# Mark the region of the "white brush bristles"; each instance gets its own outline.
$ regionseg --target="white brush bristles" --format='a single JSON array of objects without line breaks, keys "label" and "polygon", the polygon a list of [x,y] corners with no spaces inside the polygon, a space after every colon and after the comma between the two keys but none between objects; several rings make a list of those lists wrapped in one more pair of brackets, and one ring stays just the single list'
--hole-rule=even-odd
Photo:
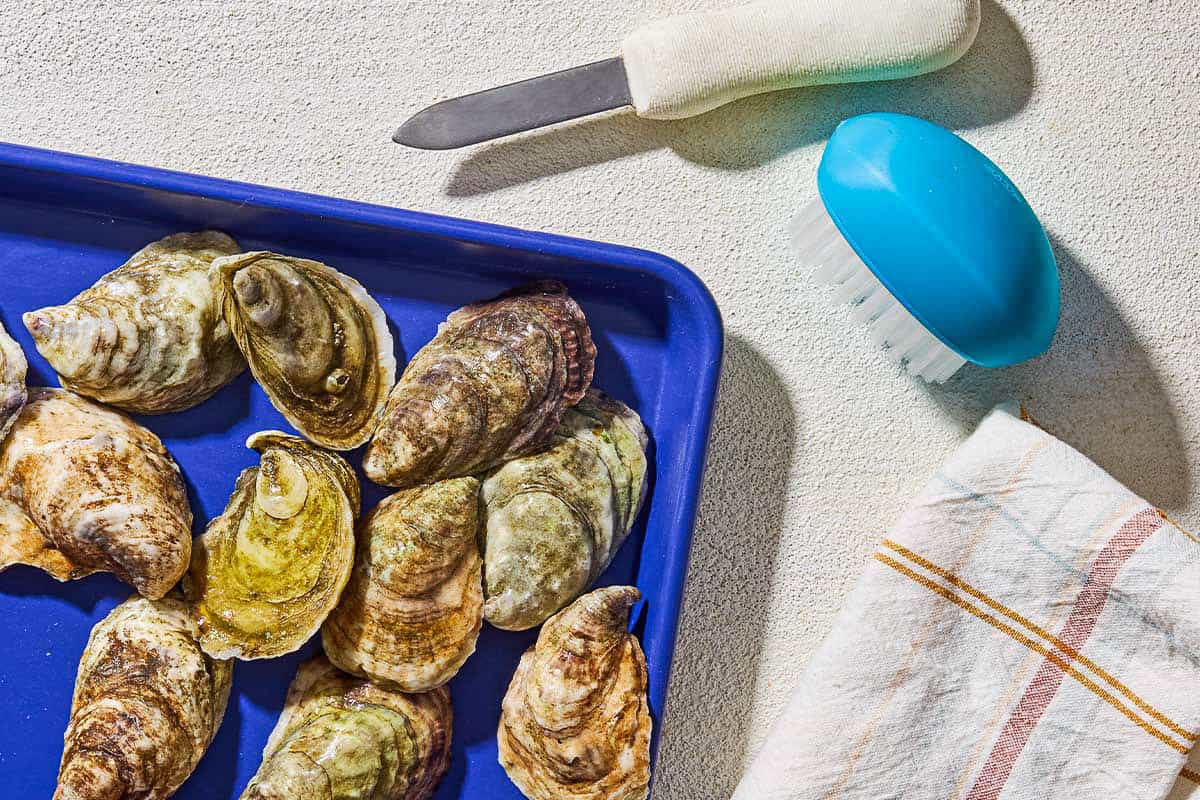
[{"label": "white brush bristles", "polygon": [[868,326],[871,336],[891,357],[911,373],[931,382],[942,383],[966,363],[964,359],[940,341],[896,299],[846,241],[826,211],[818,196],[808,203],[791,221],[789,228],[792,247],[805,266],[813,269],[813,280],[834,287],[833,301],[853,304],[852,316],[857,322]]}]

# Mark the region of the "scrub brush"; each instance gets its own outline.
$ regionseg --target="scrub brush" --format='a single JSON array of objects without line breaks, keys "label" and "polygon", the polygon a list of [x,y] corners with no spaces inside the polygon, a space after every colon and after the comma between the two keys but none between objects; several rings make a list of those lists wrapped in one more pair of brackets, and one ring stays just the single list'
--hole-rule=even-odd
[{"label": "scrub brush", "polygon": [[826,147],[817,175],[817,194],[789,224],[793,247],[816,281],[835,286],[834,301],[852,303],[854,320],[868,326],[874,340],[911,373],[931,382],[943,383],[968,362],[991,368],[1011,365],[1039,355],[1049,347],[1059,320],[1059,278],[1053,253],[1041,224],[1015,185],[985,156],[955,135],[927,121],[899,114],[875,113],[849,119],[839,126]]}]

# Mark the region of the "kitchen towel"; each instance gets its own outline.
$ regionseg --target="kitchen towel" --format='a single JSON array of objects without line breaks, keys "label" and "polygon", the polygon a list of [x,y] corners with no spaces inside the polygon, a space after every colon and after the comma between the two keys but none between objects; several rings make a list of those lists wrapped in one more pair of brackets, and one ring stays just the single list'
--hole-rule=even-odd
[{"label": "kitchen towel", "polygon": [[1014,407],[996,408],[933,478],[883,542],[799,682],[798,690],[734,795],[735,800],[931,799],[990,800],[1151,800],[1165,797],[1179,775],[1193,779],[1183,765],[1200,729],[1200,542],[1073,449],[1024,419]]}]

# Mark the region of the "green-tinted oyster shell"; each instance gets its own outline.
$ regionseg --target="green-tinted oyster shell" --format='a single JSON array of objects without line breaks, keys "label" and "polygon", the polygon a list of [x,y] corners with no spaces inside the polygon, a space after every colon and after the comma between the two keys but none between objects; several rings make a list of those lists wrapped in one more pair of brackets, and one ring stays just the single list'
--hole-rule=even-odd
[{"label": "green-tinted oyster shell", "polygon": [[347,451],[365,442],[373,431],[395,378],[394,344],[383,310],[357,281],[320,262],[257,250],[219,260],[216,265],[221,277],[223,306],[230,328],[255,377],[278,410],[302,434],[320,446]]},{"label": "green-tinted oyster shell", "polygon": [[592,388],[578,405],[566,411],[550,448],[544,452],[510,461],[485,478],[482,491],[486,514],[484,537],[485,618],[496,627],[517,630],[535,627],[587,589],[608,565],[632,527],[644,496],[646,483],[645,431],[635,411]]},{"label": "green-tinted oyster shell", "polygon": [[242,795],[243,800],[429,800],[449,765],[452,716],[449,692],[444,687],[413,695],[389,690],[340,672],[322,656],[300,666],[288,693],[283,712],[266,745],[261,766]]},{"label": "green-tinted oyster shell", "polygon": [[218,282],[212,266],[215,259],[239,252],[239,245],[224,233],[207,231],[172,235],[143,247],[123,265],[65,304],[27,312],[22,318],[38,350],[57,372],[64,388],[131,412],[153,414],[183,410],[199,404],[243,371],[245,363],[226,324],[218,297]]},{"label": "green-tinted oyster shell", "polygon": [[200,626],[200,642],[205,651],[217,658],[265,659],[294,651],[312,636],[335,606],[348,579],[354,555],[354,523],[359,507],[359,488],[354,473],[344,460],[299,438],[269,430],[252,435],[246,444],[261,454],[260,466],[242,472],[224,512],[211,522],[194,547],[191,566],[184,585]]},{"label": "green-tinted oyster shell", "polygon": [[448,682],[472,653],[482,624],[482,566],[477,543],[479,516],[479,480],[467,476],[397,492],[381,502],[361,525],[355,567],[340,601],[321,629],[324,648],[332,663],[347,671],[408,692],[426,691]]},{"label": "green-tinted oyster shell", "polygon": [[385,485],[404,487],[478,473],[511,458],[543,449],[551,439],[565,409],[579,401],[590,384],[596,352],[584,313],[560,283],[543,282],[518,289],[490,301],[469,305],[450,314],[435,338],[415,355],[392,392],[364,460],[364,470],[371,480]]}]

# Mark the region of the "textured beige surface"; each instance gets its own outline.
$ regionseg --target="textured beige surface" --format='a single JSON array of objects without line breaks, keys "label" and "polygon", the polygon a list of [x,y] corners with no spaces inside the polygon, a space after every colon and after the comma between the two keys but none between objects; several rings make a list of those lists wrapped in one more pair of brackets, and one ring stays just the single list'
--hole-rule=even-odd
[{"label": "textured beige surface", "polygon": [[[719,0],[616,0],[573,4],[536,0],[310,2],[50,3],[18,1],[0,16],[0,139],[637,245],[671,254],[701,274],[722,306],[728,330],[728,356],[702,516],[697,533],[656,796],[662,800],[726,798],[878,538],[938,463],[995,401],[1009,396],[1026,401],[1042,422],[1190,527],[1200,527],[1200,322],[1199,159],[1194,114],[1200,100],[1200,6],[1187,0],[987,0],[979,40],[963,60],[946,71],[902,83],[805,90],[751,98],[692,120],[661,124],[621,114],[463,152],[423,153],[392,146],[389,132],[407,115],[438,98],[610,55],[633,25],[670,11],[716,5]],[[956,129],[998,161],[1024,190],[1048,225],[1062,263],[1065,309],[1059,337],[1047,358],[994,374],[970,368],[945,387],[931,390],[902,376],[794,267],[781,227],[810,191],[821,143],[841,117],[872,109],[916,113]]]}]

